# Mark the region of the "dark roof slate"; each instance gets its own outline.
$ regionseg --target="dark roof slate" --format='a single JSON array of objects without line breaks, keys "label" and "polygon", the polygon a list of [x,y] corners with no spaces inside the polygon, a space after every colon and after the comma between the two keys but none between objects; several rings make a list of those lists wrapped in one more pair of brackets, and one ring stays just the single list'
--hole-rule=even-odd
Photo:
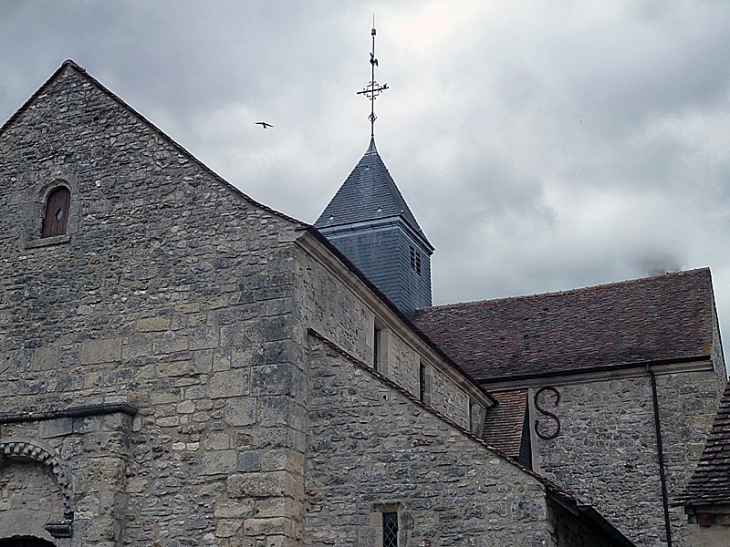
[{"label": "dark roof slate", "polygon": [[515,459],[519,457],[527,404],[527,389],[507,392],[492,392],[492,396],[497,400],[498,404],[488,409],[485,417],[483,437],[487,442],[508,456]]},{"label": "dark roof slate", "polygon": [[369,148],[334,196],[314,225],[318,229],[347,225],[400,216],[408,226],[425,239],[423,232],[401,194],[376,149],[374,141],[372,139]]},{"label": "dark roof slate", "polygon": [[715,313],[710,272],[707,268],[563,292],[418,309],[414,318],[414,323],[476,380],[495,381],[660,361],[674,361],[710,356],[713,342]]},{"label": "dark roof slate", "polygon": [[718,504],[723,505],[730,504],[730,383],[725,389],[716,417],[701,458],[685,490],[677,499],[678,503],[688,506],[698,506]]}]

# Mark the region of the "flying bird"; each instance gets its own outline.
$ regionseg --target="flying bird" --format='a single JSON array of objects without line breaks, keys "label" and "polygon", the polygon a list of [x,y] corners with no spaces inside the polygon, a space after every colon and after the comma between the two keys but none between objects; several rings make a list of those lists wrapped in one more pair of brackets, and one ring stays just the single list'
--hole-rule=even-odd
[{"label": "flying bird", "polygon": [[260,122],[255,122],[255,124],[261,125],[263,129],[265,129],[269,127],[273,127],[274,126],[264,121],[258,121]]}]

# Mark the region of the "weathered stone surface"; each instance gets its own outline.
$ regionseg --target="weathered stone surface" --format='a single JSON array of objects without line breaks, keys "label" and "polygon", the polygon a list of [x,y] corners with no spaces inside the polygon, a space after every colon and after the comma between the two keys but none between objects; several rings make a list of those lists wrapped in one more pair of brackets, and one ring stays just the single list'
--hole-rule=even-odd
[{"label": "weathered stone surface", "polygon": [[[560,403],[552,407],[553,399],[542,404],[560,419],[561,433],[553,440],[543,440],[533,433],[533,455],[536,467],[541,472],[585,500],[599,504],[603,515],[638,545],[655,546],[665,543],[664,522],[652,393],[649,376],[559,386]],[[687,482],[698,459],[714,417],[718,383],[716,374],[708,371],[692,373],[690,383],[685,375],[658,375],[657,382],[666,473],[670,504]],[[671,507],[673,545],[689,545],[685,515],[681,507]],[[549,432],[556,426],[552,417],[538,421],[538,427]]]},{"label": "weathered stone surface", "polygon": [[239,454],[239,458],[237,471],[240,473],[246,473],[257,472],[261,470],[261,460],[260,453],[256,452],[243,452]]},{"label": "weathered stone surface", "polygon": [[39,433],[40,437],[45,439],[67,435],[71,434],[73,431],[73,418],[59,418],[61,419],[50,420],[41,422],[39,426]]},{"label": "weathered stone surface", "polygon": [[[487,448],[393,390],[383,398],[384,387],[377,378],[367,373],[355,375],[356,367],[314,340],[311,364],[313,382],[322,377],[319,372],[335,372],[326,376],[325,385],[330,389],[315,391],[309,405],[308,433],[309,445],[306,454],[304,543],[311,546],[330,544],[356,545],[365,538],[382,537],[382,511],[398,511],[402,540],[406,545],[420,545],[426,539],[434,545],[556,545],[554,539],[559,527],[565,527],[560,545],[583,546],[610,545],[607,541],[576,521],[556,516],[557,511],[545,497],[544,486],[512,464],[490,452]],[[430,445],[413,445],[410,441],[414,435],[428,435],[434,442]]]},{"label": "weathered stone surface", "polygon": [[[295,223],[251,203],[74,68],[66,67],[14,124],[0,133],[0,199],[4,212],[0,220],[0,353],[8,361],[0,361],[0,412],[68,407],[114,400],[140,408],[134,424],[91,418],[2,425],[2,437],[41,438],[54,446],[73,479],[75,508],[74,545],[152,544],[156,541],[189,546],[206,544],[204,537],[227,539],[242,535],[243,519],[255,517],[257,501],[226,498],[226,477],[261,467],[252,452],[239,460],[238,446],[231,439],[291,439],[291,433],[259,432],[255,412],[266,389],[256,398],[250,396],[250,366],[263,353],[262,344],[287,340],[292,327],[291,272],[278,265],[291,259],[278,257],[284,247],[290,247]],[[67,238],[54,244],[25,248],[28,242],[38,242],[46,192],[61,183],[72,191]],[[42,508],[35,500],[59,500],[57,495],[20,487],[17,499],[60,521],[62,510]],[[42,525],[14,518],[16,531],[50,540]],[[6,523],[9,509],[0,499],[0,523]],[[274,353],[258,364],[279,365]],[[122,470],[109,456],[129,463]],[[266,321],[258,320],[266,303]],[[255,451],[265,460],[265,447]]]},{"label": "weathered stone surface", "polygon": [[230,497],[235,498],[244,498],[251,497],[256,498],[279,497],[285,496],[293,493],[297,487],[295,478],[288,472],[281,471],[277,472],[269,472],[265,473],[253,472],[231,475],[228,479],[228,492]]}]

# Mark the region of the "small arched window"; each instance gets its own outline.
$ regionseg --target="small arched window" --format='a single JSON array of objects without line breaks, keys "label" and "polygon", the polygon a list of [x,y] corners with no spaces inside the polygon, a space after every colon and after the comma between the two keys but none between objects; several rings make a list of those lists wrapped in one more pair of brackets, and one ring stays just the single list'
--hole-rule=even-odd
[{"label": "small arched window", "polygon": [[66,233],[70,201],[70,191],[65,187],[59,187],[50,193],[46,205],[46,209],[42,229],[42,238],[63,235]]}]

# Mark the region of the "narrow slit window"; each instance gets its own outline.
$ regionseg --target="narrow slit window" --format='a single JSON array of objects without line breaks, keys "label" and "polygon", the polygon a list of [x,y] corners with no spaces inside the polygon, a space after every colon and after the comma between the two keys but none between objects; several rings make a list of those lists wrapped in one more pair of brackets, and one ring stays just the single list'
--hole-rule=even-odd
[{"label": "narrow slit window", "polygon": [[421,259],[420,252],[412,246],[410,246],[410,264],[412,269],[420,276],[421,274]]},{"label": "narrow slit window", "polygon": [[50,194],[46,203],[46,209],[42,229],[42,238],[64,235],[66,232],[69,212],[70,198],[70,191],[65,187],[59,187]]},{"label": "narrow slit window", "polygon": [[419,399],[421,402],[425,402],[426,394],[426,368],[424,364],[420,362],[419,367]]},{"label": "narrow slit window", "polygon": [[376,325],[374,329],[373,359],[373,368],[378,371],[381,367],[380,360],[380,355],[382,343],[382,329]]},{"label": "narrow slit window", "polygon": [[398,547],[398,516],[397,512],[385,512],[383,515],[383,547]]}]

